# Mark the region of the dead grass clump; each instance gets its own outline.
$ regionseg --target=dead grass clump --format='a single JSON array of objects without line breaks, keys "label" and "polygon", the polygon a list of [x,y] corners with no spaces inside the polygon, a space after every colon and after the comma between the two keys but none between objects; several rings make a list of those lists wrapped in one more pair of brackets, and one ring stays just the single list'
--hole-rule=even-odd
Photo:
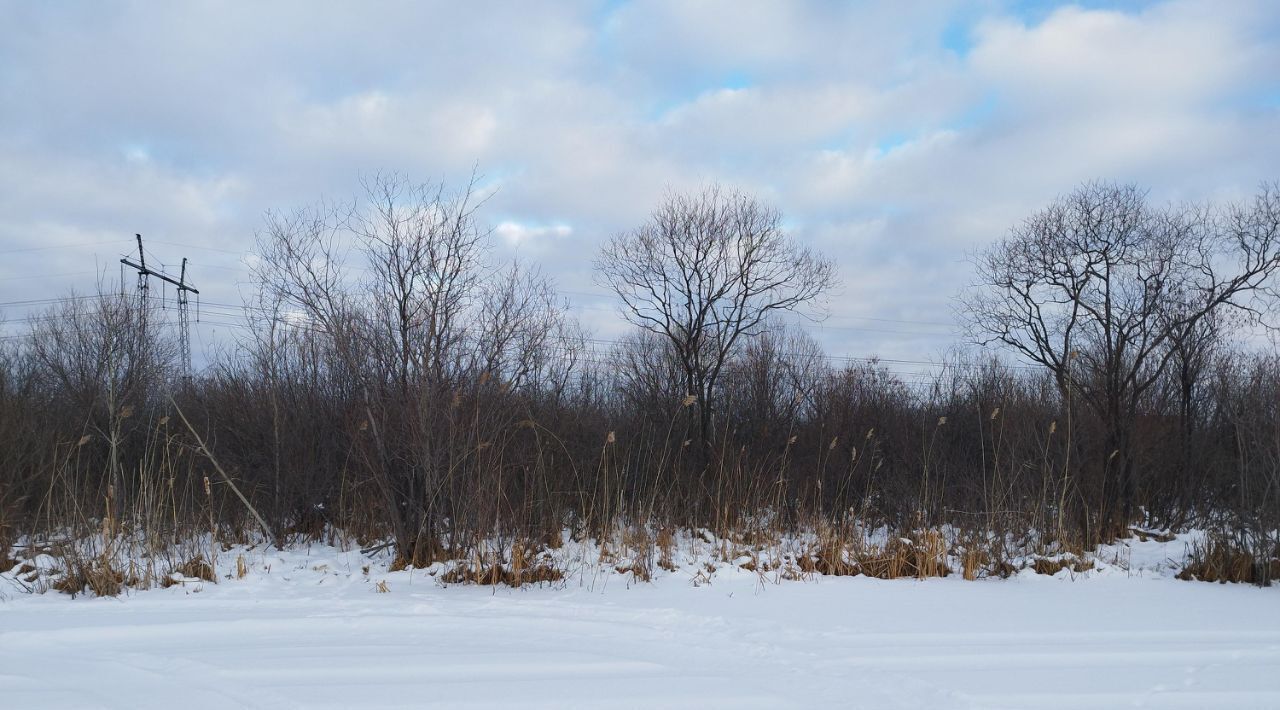
[{"label": "dead grass clump", "polygon": [[379,550],[394,546],[395,552],[389,571],[394,572],[412,568],[426,568],[437,562],[449,562],[452,557],[439,540],[429,535],[419,535],[411,544],[385,543],[368,548],[370,552]]},{"label": "dead grass clump", "polygon": [[622,546],[631,560],[621,566],[629,570],[638,581],[651,581],[654,562],[654,556],[655,540],[646,527],[641,525],[635,525],[622,530]]},{"label": "dead grass clump", "polygon": [[655,541],[658,548],[659,554],[657,565],[663,569],[674,573],[678,568],[674,561],[673,555],[675,550],[675,536],[670,526],[663,526],[658,530]]},{"label": "dead grass clump", "polygon": [[453,565],[439,576],[440,581],[447,584],[473,584],[491,586],[502,584],[517,588],[525,585],[553,583],[564,579],[563,572],[554,565],[552,560],[544,555],[539,555],[534,547],[526,541],[518,541],[512,544],[509,563],[504,564],[497,553],[477,550],[470,563],[460,562]]},{"label": "dead grass clump", "polygon": [[547,531],[544,537],[544,544],[549,549],[559,549],[563,547],[564,542],[563,531],[558,528]]},{"label": "dead grass clump", "polygon": [[1247,583],[1269,586],[1272,580],[1280,578],[1280,545],[1264,537],[1260,539],[1250,539],[1239,533],[1232,535],[1212,531],[1202,542],[1194,542],[1189,546],[1186,566],[1178,575],[1178,579],[1226,583],[1226,582]]},{"label": "dead grass clump", "polygon": [[940,530],[926,530],[910,537],[912,553],[909,557],[912,570],[916,577],[921,578],[946,576],[950,571],[946,562],[947,551],[948,547],[944,536]]},{"label": "dead grass clump", "polygon": [[818,570],[818,566],[816,558],[810,554],[801,554],[796,556],[794,562],[799,572],[808,575],[815,574]]},{"label": "dead grass clump", "polygon": [[986,551],[980,548],[974,547],[968,547],[961,552],[960,557],[962,576],[964,580],[971,581],[976,580],[981,572],[989,565],[990,558]]},{"label": "dead grass clump", "polygon": [[1033,561],[1032,567],[1037,574],[1052,576],[1060,571],[1066,566],[1063,561],[1056,559],[1038,558]]},{"label": "dead grass clump", "polygon": [[819,530],[816,548],[807,555],[802,555],[799,562],[802,570],[808,572],[816,572],[830,576],[854,576],[861,572],[859,565],[851,561],[847,551],[851,546],[835,527],[825,526]]},{"label": "dead grass clump", "polygon": [[508,568],[499,563],[474,565],[470,564],[459,564],[443,573],[440,577],[441,582],[453,584],[473,584],[491,586],[502,584],[512,587],[519,587],[530,584],[540,584],[557,582],[563,580],[563,573],[549,563],[543,562],[526,568],[518,572]]},{"label": "dead grass clump", "polygon": [[564,574],[555,566],[549,557],[539,554],[533,545],[526,541],[518,541],[512,545],[510,566],[500,580],[509,586],[518,587],[527,584],[540,584],[560,581]]},{"label": "dead grass clump", "polygon": [[1171,542],[1177,537],[1170,533],[1165,533],[1143,530],[1139,528],[1130,528],[1130,532],[1142,542],[1153,541],[1163,543]]},{"label": "dead grass clump", "polygon": [[113,560],[107,555],[83,556],[73,552],[67,552],[61,557],[64,564],[64,573],[51,587],[74,597],[87,590],[96,596],[118,596],[123,590],[126,580],[126,574],[116,567]]},{"label": "dead grass clump", "polygon": [[526,569],[518,577],[510,578],[503,581],[510,586],[517,587],[528,584],[549,584],[564,580],[564,575],[562,571],[554,566],[549,562],[544,562]]},{"label": "dead grass clump", "polygon": [[804,581],[810,579],[816,570],[811,560],[807,561],[808,555],[801,555],[795,560],[785,558],[779,566],[777,572],[779,579],[790,581]]},{"label": "dead grass clump", "polygon": [[1018,568],[1008,560],[1000,559],[992,563],[988,570],[988,575],[997,576],[1001,578],[1007,578],[1018,572]]},{"label": "dead grass clump", "polygon": [[1052,576],[1065,569],[1078,573],[1082,573],[1093,569],[1094,565],[1092,561],[1072,555],[1064,555],[1054,558],[1048,558],[1040,557],[1035,559],[1031,566],[1035,573]]},{"label": "dead grass clump", "polygon": [[862,573],[868,576],[884,579],[893,579],[901,577],[914,577],[921,579],[932,577],[945,577],[950,571],[946,563],[947,545],[942,532],[935,530],[914,531],[905,537],[890,537],[882,547],[864,546],[856,552],[856,562]]},{"label": "dead grass clump", "polygon": [[959,570],[965,580],[972,581],[977,579],[995,577],[1006,578],[1018,572],[1019,568],[1009,556],[1009,544],[1001,537],[985,532],[971,532],[960,539],[952,548],[950,553],[958,565]]},{"label": "dead grass clump", "polygon": [[216,582],[216,573],[213,567],[202,556],[198,555],[172,569],[169,575],[160,578],[160,586],[167,588],[187,581],[198,580]]},{"label": "dead grass clump", "polygon": [[745,546],[759,550],[769,547],[776,547],[781,541],[781,537],[778,531],[769,527],[760,525],[751,525],[742,530],[728,530],[721,536],[738,546]]},{"label": "dead grass clump", "polygon": [[630,573],[636,581],[643,582],[650,582],[653,578],[650,570],[644,566],[638,563],[630,563],[615,567],[615,571],[621,574],[625,574]]},{"label": "dead grass clump", "polygon": [[197,578],[205,581],[216,582],[216,574],[212,566],[201,556],[196,556],[186,562],[175,570],[184,576],[190,578]]},{"label": "dead grass clump", "polygon": [[860,550],[857,559],[857,564],[862,573],[870,577],[882,579],[895,579],[906,575],[907,561],[906,548],[896,539],[882,547],[868,547]]},{"label": "dead grass clump", "polygon": [[6,571],[11,569],[20,562],[12,556],[12,532],[9,526],[3,524],[3,516],[0,514],[0,571]]}]

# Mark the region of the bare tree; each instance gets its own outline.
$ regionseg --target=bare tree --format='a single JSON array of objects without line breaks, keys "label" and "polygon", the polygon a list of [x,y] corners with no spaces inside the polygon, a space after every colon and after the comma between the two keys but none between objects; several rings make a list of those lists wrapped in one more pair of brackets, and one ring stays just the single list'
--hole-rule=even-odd
[{"label": "bare tree", "polygon": [[652,419],[661,419],[672,412],[685,394],[682,366],[668,339],[646,330],[637,329],[629,333],[614,346],[609,354],[609,373],[612,377],[611,387],[630,410]]},{"label": "bare tree", "polygon": [[[440,407],[470,364],[463,350],[466,312],[481,295],[482,258],[488,235],[475,221],[474,179],[455,195],[436,185],[415,185],[397,175],[382,175],[364,182],[364,197],[349,205],[318,204],[287,215],[268,214],[267,231],[259,236],[261,259],[257,277],[268,298],[303,314],[304,325],[323,332],[362,392],[364,423],[373,447],[369,460],[370,472],[380,491],[392,522],[399,554],[417,559],[421,545],[434,545],[435,524],[441,515],[434,504],[447,456],[435,434],[447,408]],[[363,258],[363,278],[354,277],[347,261],[354,256]]]},{"label": "bare tree", "polygon": [[478,470],[490,464],[495,437],[508,436],[515,422],[529,417],[512,399],[543,387],[562,390],[583,350],[581,335],[547,278],[517,264],[506,270],[493,269],[486,261],[491,235],[478,224],[475,178],[455,193],[439,185],[416,185],[392,174],[364,182],[364,196],[350,205],[321,205],[284,216],[269,216],[267,232],[259,238],[262,260],[258,276],[271,310],[302,313],[302,325],[326,337],[346,374],[358,386],[361,412],[352,438],[369,445],[360,452],[383,499],[401,557],[411,563],[427,562],[435,554],[442,528],[485,519],[475,507],[462,511],[453,502],[468,503],[466,487],[483,485]]},{"label": "bare tree", "polygon": [[350,229],[365,253],[369,269],[363,292],[373,299],[371,304],[391,341],[386,351],[395,355],[394,368],[403,389],[409,387],[411,380],[443,382],[457,372],[448,356],[465,336],[461,320],[479,294],[479,285],[484,276],[481,266],[489,233],[476,225],[475,178],[456,194],[447,194],[443,185],[414,185],[397,176],[381,176],[365,182],[366,206],[351,213]]},{"label": "bare tree", "polygon": [[1280,199],[1274,187],[1265,187],[1253,204],[1220,210],[1196,207],[1156,209],[1148,205],[1143,192],[1133,185],[1088,183],[1012,229],[1010,235],[977,257],[978,282],[966,295],[961,311],[973,336],[979,344],[1002,343],[1051,372],[1065,400],[1079,398],[1105,428],[1103,476],[1118,483],[1123,523],[1133,513],[1134,479],[1130,445],[1134,421],[1142,398],[1160,379],[1181,349],[1175,346],[1218,313],[1258,314],[1257,297],[1265,292],[1270,277],[1280,264]]},{"label": "bare tree", "polygon": [[713,186],[693,195],[670,194],[642,227],[613,237],[602,249],[595,263],[599,282],[613,290],[624,302],[623,314],[631,323],[669,340],[679,361],[685,393],[697,403],[698,427],[704,445],[710,442],[716,386],[726,363],[742,339],[760,333],[773,313],[797,310],[818,300],[835,283],[835,270],[831,261],[793,242],[783,230],[779,212],[744,193]]},{"label": "bare tree", "polygon": [[141,417],[131,418],[132,414],[154,402],[171,376],[177,352],[176,343],[157,328],[146,326],[151,306],[108,291],[100,286],[97,296],[71,297],[39,316],[32,325],[30,349],[42,378],[67,398],[65,403],[84,416],[85,427],[106,444],[109,498],[118,518],[129,480],[122,450]]},{"label": "bare tree", "polygon": [[564,382],[583,356],[584,344],[576,323],[567,317],[567,303],[557,296],[554,284],[537,270],[517,263],[502,271],[486,285],[476,317],[475,341],[481,360],[478,364],[482,371],[500,380],[505,387],[517,391],[549,384],[552,391],[563,390]]},{"label": "bare tree", "polygon": [[825,357],[820,346],[805,331],[779,324],[748,343],[726,369],[723,399],[731,409],[730,416],[742,437],[749,441],[767,441],[791,434],[796,422],[803,419],[822,380],[830,375]]}]

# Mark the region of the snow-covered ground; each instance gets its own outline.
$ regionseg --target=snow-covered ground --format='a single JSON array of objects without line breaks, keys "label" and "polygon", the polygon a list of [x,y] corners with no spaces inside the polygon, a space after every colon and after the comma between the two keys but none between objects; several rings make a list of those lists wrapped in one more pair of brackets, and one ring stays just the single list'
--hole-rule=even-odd
[{"label": "snow-covered ground", "polygon": [[[423,571],[388,573],[356,554],[318,545],[284,553],[259,549],[246,554],[247,576],[104,598],[20,594],[0,581],[0,708],[483,708],[532,707],[557,708],[1280,708],[1280,589],[1176,581],[1168,575],[1184,543],[1137,543],[1103,552],[1122,564],[1084,575],[1063,572],[1053,578],[1026,572],[1007,580],[821,578],[785,583],[722,563],[712,575],[695,563],[646,583],[630,583],[630,575],[583,571],[561,585],[518,589],[441,584]],[[220,556],[221,573],[232,572],[237,551]]]}]

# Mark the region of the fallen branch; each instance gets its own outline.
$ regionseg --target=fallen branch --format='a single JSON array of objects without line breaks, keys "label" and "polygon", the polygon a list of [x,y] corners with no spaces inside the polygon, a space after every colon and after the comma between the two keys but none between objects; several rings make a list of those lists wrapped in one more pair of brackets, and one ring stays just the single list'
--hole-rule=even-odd
[{"label": "fallen branch", "polygon": [[231,489],[257,521],[268,538],[279,551],[284,549],[263,518],[234,483],[231,478],[220,465],[199,434],[191,424],[171,396],[170,400],[181,419],[198,443],[200,451],[206,456]]},{"label": "fallen branch", "polygon": [[393,541],[380,544],[359,550],[362,555],[372,555],[391,547],[395,544]]}]

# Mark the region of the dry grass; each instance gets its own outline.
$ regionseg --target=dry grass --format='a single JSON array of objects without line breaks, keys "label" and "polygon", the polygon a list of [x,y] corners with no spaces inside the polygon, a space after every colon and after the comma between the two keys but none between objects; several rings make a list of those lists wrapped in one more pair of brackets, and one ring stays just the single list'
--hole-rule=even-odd
[{"label": "dry grass", "polygon": [[[709,582],[720,565],[780,580],[808,580],[816,576],[864,576],[881,579],[942,577],[955,573],[967,580],[1009,575],[1025,568],[1046,575],[1094,570],[1094,558],[1056,540],[1049,543],[1031,537],[997,536],[987,531],[921,527],[898,532],[875,531],[851,519],[838,523],[815,521],[807,532],[761,531],[715,536],[698,527],[688,532],[693,559],[701,559],[694,581]],[[595,561],[597,570],[629,576],[633,582],[652,582],[657,570],[681,571],[676,559],[684,534],[676,526],[621,524],[592,547],[585,561],[568,551],[556,552],[541,532],[524,537],[477,541],[465,546],[465,557],[445,561],[433,567],[437,580],[447,584],[503,585],[513,587],[564,582],[569,564]],[[75,542],[47,543],[35,550],[58,561],[49,574],[41,576],[41,586],[71,594],[118,595],[128,588],[172,585],[187,580],[218,581],[213,560],[219,545],[203,537],[167,548],[161,556],[145,552],[117,529],[104,539],[95,520],[92,534]],[[1272,538],[1216,533],[1190,547],[1181,579],[1266,584],[1280,576],[1280,549]],[[223,572],[236,580],[249,576],[247,554],[234,554],[235,567]],[[394,558],[389,571],[405,569],[403,558]],[[1156,533],[1143,533],[1150,539],[1158,539]]]},{"label": "dry grass", "polygon": [[906,536],[891,536],[883,546],[870,546],[860,550],[856,560],[861,572],[868,576],[884,579],[891,579],[903,577],[914,577],[920,579],[946,576],[950,572],[946,560],[948,547],[942,532],[935,530],[912,531]]},{"label": "dry grass", "polygon": [[1170,533],[1164,533],[1156,531],[1149,531],[1134,527],[1130,527],[1130,533],[1142,542],[1153,541],[1163,543],[1171,542],[1177,537]]},{"label": "dry grass", "polygon": [[648,582],[652,580],[654,563],[655,542],[647,527],[643,525],[636,524],[623,529],[621,539],[622,548],[629,561],[615,569],[621,573],[630,572],[636,581]]},{"label": "dry grass", "polygon": [[860,566],[849,559],[850,537],[835,526],[823,525],[818,529],[816,546],[809,554],[801,555],[798,561],[801,570],[808,573],[814,572],[832,576],[850,576],[859,574],[861,570]]},{"label": "dry grass", "polygon": [[963,579],[970,581],[978,579],[980,572],[984,571],[990,561],[990,557],[985,549],[974,547],[968,547],[961,551],[960,557],[961,569]]},{"label": "dry grass", "polygon": [[674,560],[675,544],[675,536],[671,526],[662,526],[658,531],[655,542],[658,548],[659,554],[657,565],[661,568],[670,572],[675,572],[678,568]]},{"label": "dry grass", "polygon": [[1192,543],[1187,552],[1188,563],[1178,575],[1178,579],[1225,583],[1230,582],[1256,584],[1266,586],[1276,579],[1280,579],[1280,544],[1266,538],[1249,538],[1239,533],[1232,535],[1212,531],[1203,542]]},{"label": "dry grass", "polygon": [[197,578],[205,581],[216,582],[216,574],[214,568],[201,556],[197,556],[192,558],[178,567],[175,571],[186,577],[193,578]]},{"label": "dry grass", "polygon": [[614,570],[620,574],[631,574],[634,581],[643,582],[648,582],[652,581],[652,574],[650,570],[642,565],[634,562],[621,565],[615,567]]},{"label": "dry grass", "polygon": [[212,565],[201,555],[197,555],[190,558],[186,561],[173,567],[168,575],[161,577],[159,581],[161,586],[166,588],[186,581],[197,580],[212,582],[216,583],[216,572]]},{"label": "dry grass", "polygon": [[1083,559],[1074,555],[1063,555],[1053,558],[1039,557],[1034,560],[1030,567],[1037,573],[1052,576],[1065,569],[1079,574],[1094,569],[1094,563],[1089,560]]},{"label": "dry grass", "polygon": [[6,518],[3,509],[0,509],[0,571],[6,571],[11,569],[20,562],[12,556],[13,548],[13,530],[11,526],[5,522]]},{"label": "dry grass", "polygon": [[951,571],[947,563],[948,545],[944,534],[937,530],[916,530],[903,535],[891,535],[882,543],[873,543],[858,529],[848,526],[819,525],[813,544],[792,560],[785,560],[780,569],[783,579],[801,579],[815,573],[831,576],[852,576],[860,574],[881,579],[944,577]]},{"label": "dry grass", "polygon": [[457,562],[437,577],[441,582],[449,584],[474,584],[492,586],[502,584],[512,587],[520,587],[525,585],[554,583],[564,579],[564,574],[555,564],[549,555],[539,553],[529,541],[516,541],[511,546],[509,561],[504,562],[500,553],[483,545],[478,546],[470,562]]},{"label": "dry grass", "polygon": [[60,556],[64,566],[62,575],[52,584],[52,588],[70,595],[74,597],[87,591],[97,596],[116,596],[121,593],[129,580],[124,571],[118,568],[114,560],[107,550],[95,555],[85,555],[67,545]]}]

